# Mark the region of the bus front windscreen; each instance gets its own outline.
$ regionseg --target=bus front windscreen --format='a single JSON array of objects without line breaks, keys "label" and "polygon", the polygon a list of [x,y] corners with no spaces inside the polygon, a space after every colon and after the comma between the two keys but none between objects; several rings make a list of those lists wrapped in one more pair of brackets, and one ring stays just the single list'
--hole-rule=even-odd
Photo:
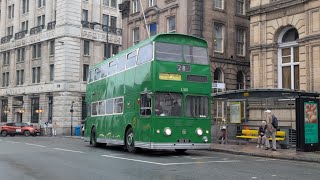
[{"label": "bus front windscreen", "polygon": [[177,44],[173,44],[167,43],[157,42],[155,47],[156,51],[155,55],[155,59],[164,61],[177,62],[182,62],[195,64],[199,64],[208,65],[209,63],[207,51],[207,48],[187,45]]},{"label": "bus front windscreen", "polygon": [[155,96],[155,115],[158,116],[182,116],[182,105],[181,107],[182,99],[182,95],[178,93],[156,93]]},{"label": "bus front windscreen", "polygon": [[208,116],[208,97],[204,96],[192,96],[188,95],[187,97],[186,95],[186,116],[188,117],[203,118],[207,118]]}]

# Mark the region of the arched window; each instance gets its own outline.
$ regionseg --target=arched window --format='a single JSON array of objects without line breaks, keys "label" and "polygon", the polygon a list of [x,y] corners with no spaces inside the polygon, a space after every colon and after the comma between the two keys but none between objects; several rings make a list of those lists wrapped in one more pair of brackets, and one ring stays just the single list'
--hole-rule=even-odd
[{"label": "arched window", "polygon": [[219,68],[217,68],[214,72],[213,82],[212,86],[213,84],[213,91],[216,92],[223,92],[225,90],[224,77],[223,71]]},{"label": "arched window", "polygon": [[237,88],[240,89],[245,89],[245,77],[243,72],[239,71],[237,74]]},{"label": "arched window", "polygon": [[278,54],[278,65],[279,69],[278,74],[279,83],[278,86],[279,88],[290,89],[299,89],[300,80],[299,77],[300,73],[299,72],[299,49],[297,41],[299,37],[297,30],[294,28],[285,28],[280,34],[278,41],[279,45]]}]

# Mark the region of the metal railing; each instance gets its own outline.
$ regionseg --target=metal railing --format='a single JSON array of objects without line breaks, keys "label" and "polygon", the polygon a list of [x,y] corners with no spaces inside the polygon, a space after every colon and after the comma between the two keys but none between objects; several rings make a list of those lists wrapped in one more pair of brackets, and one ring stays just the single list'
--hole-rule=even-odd
[{"label": "metal railing", "polygon": [[25,36],[28,32],[28,30],[24,30],[22,31],[21,31],[17,33],[15,33],[15,39],[20,39],[24,37],[25,37]]},{"label": "metal railing", "polygon": [[44,29],[44,25],[40,25],[35,27],[34,27],[30,29],[30,35],[39,33]]},{"label": "metal railing", "polygon": [[121,36],[122,34],[122,29],[106,25],[102,25],[102,30],[109,33],[110,34],[118,35]]},{"label": "metal railing", "polygon": [[47,30],[50,30],[55,28],[56,22],[57,21],[51,21],[53,22],[49,22],[47,25]]},{"label": "metal railing", "polygon": [[12,37],[12,35],[7,35],[9,36],[2,37],[1,40],[1,44],[9,42]]},{"label": "metal railing", "polygon": [[81,21],[82,27],[93,29],[94,29],[94,27],[95,23],[90,22],[86,21]]}]

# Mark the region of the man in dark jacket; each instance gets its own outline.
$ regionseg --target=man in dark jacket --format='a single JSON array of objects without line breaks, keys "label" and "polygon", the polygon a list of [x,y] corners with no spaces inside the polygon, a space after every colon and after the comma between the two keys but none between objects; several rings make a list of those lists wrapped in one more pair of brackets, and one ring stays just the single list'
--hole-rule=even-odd
[{"label": "man in dark jacket", "polygon": [[264,143],[265,145],[266,138],[265,134],[267,126],[266,125],[266,121],[262,121],[262,125],[259,127],[258,136],[258,141],[257,148],[263,148]]}]

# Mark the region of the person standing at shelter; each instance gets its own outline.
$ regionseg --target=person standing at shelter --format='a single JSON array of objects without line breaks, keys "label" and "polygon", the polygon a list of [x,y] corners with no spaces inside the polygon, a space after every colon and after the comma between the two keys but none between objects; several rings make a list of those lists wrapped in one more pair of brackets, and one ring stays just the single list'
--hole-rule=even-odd
[{"label": "person standing at shelter", "polygon": [[273,118],[275,118],[271,111],[272,110],[267,110],[265,111],[266,117],[266,129],[265,138],[266,138],[265,142],[266,146],[265,150],[266,150],[270,149],[270,145],[269,140],[270,136],[272,139],[272,150],[275,151],[276,151],[276,139],[275,137],[277,129],[272,125]]},{"label": "person standing at shelter", "polygon": [[265,135],[266,129],[266,121],[262,121],[262,123],[260,127],[259,126],[258,137],[258,143],[257,148],[263,148],[263,147],[265,144],[266,139]]},{"label": "person standing at shelter", "polygon": [[56,122],[54,122],[52,130],[52,135],[55,136],[56,136],[56,133],[58,126]]}]

